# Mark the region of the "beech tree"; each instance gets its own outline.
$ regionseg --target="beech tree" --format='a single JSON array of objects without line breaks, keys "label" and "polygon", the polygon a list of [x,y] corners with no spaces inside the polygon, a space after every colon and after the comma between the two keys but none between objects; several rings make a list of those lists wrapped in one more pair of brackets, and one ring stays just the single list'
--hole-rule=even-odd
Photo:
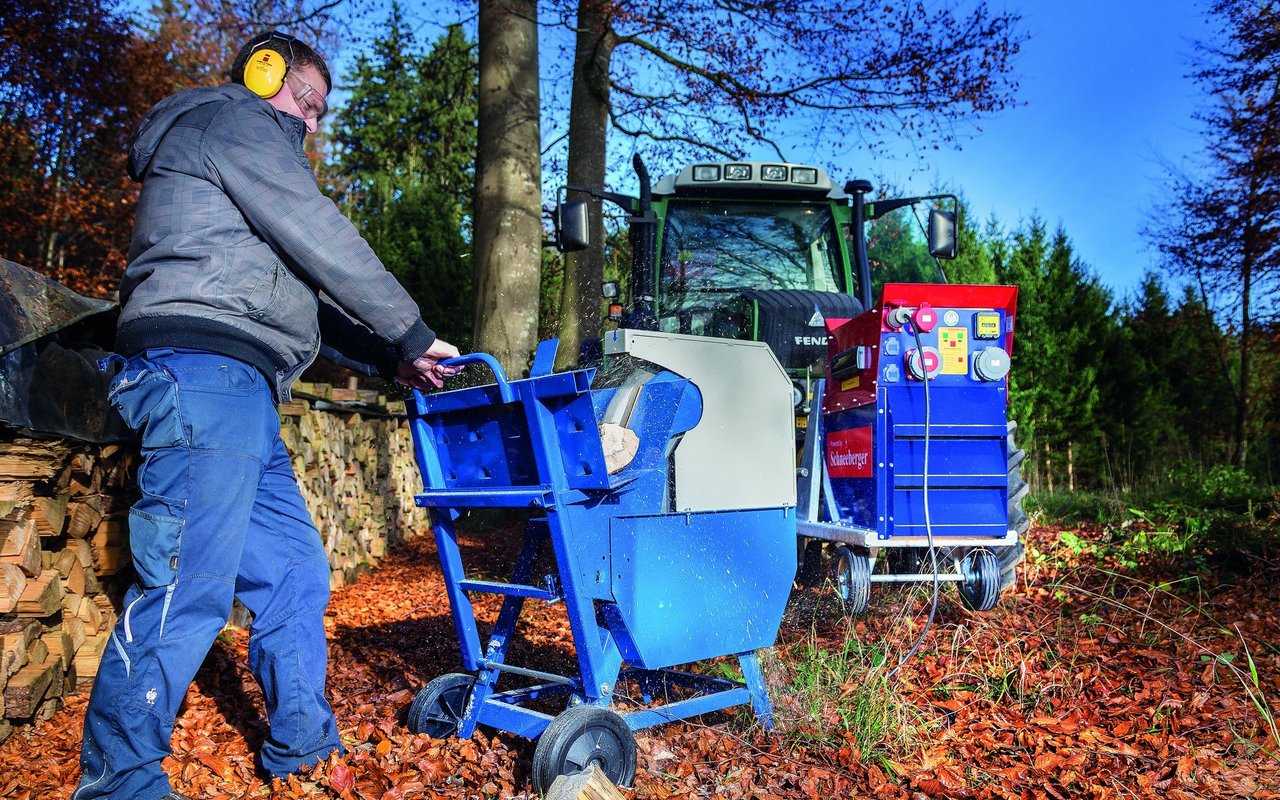
[{"label": "beech tree", "polygon": [[101,0],[20,1],[0,4],[0,256],[36,269],[85,294],[103,297],[111,295],[124,268],[137,192],[124,171],[128,135],[147,108],[171,90],[174,76],[163,56],[136,33],[130,22]]},{"label": "beech tree", "polygon": [[156,45],[166,51],[168,60],[184,79],[184,85],[216,85],[229,79],[226,72],[239,49],[249,37],[265,30],[276,29],[299,36],[329,56],[338,46],[338,31],[344,27],[346,19],[339,16],[345,10],[346,0],[159,0],[149,9],[150,25]]},{"label": "beech tree", "polygon": [[520,376],[537,341],[537,319],[542,237],[540,139],[536,0],[479,0],[479,78],[474,261],[475,311],[475,349],[495,354],[512,377]]},{"label": "beech tree", "polygon": [[[584,186],[603,186],[608,162],[606,144],[610,131],[633,137],[659,153],[680,149],[683,160],[713,157],[733,159],[760,148],[785,161],[784,130],[806,126],[815,133],[807,142],[831,148],[833,156],[855,145],[871,145],[887,137],[911,136],[929,148],[953,140],[959,120],[1000,110],[1010,104],[1015,85],[1010,70],[1021,40],[1016,14],[991,12],[984,1],[975,4],[821,0],[802,4],[762,0],[689,0],[679,3],[626,0],[549,0],[550,9],[576,32],[568,131],[567,183]],[[600,210],[592,209],[593,248],[572,258],[565,277],[561,313],[562,353],[576,353],[582,340],[599,336],[603,233]]]}]

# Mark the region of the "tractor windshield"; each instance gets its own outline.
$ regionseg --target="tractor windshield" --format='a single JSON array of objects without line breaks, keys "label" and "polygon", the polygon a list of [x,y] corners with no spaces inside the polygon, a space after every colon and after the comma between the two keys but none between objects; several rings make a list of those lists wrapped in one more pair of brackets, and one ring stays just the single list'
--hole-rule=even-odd
[{"label": "tractor windshield", "polygon": [[673,201],[668,208],[662,239],[658,304],[659,328],[669,332],[721,335],[708,328],[734,297],[750,290],[812,290],[826,292],[844,292],[842,258],[830,206],[818,203],[767,204],[758,202],[704,201]]}]

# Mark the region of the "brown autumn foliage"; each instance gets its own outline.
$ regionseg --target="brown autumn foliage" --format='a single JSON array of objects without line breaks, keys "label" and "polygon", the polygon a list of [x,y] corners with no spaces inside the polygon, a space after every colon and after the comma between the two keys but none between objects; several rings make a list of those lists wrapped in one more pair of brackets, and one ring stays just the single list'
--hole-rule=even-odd
[{"label": "brown autumn foliage", "polygon": [[[919,633],[928,608],[927,590],[879,589],[867,617],[850,621],[841,616],[829,592],[796,591],[767,669],[779,725],[763,731],[745,711],[719,714],[641,732],[635,797],[822,798],[1260,798],[1280,798],[1280,745],[1262,710],[1275,711],[1280,694],[1280,563],[1258,560],[1246,574],[1187,577],[1154,562],[1129,571],[1062,543],[1059,529],[1036,527],[1018,584],[989,615],[966,612],[947,591],[918,653],[888,685],[857,666],[821,697],[804,693],[800,674],[816,668],[815,652],[887,652],[894,662]],[[250,797],[380,799],[527,797],[532,743],[509,735],[480,732],[470,740],[435,740],[409,733],[402,720],[415,690],[437,674],[458,670],[458,652],[432,544],[417,540],[357,584],[335,592],[330,611],[330,692],[349,753],[286,783],[266,784],[254,773],[252,755],[266,733],[260,694],[245,666],[247,633],[229,628],[216,643],[187,698],[166,766],[179,792],[211,800]],[[81,695],[54,717],[0,744],[0,795],[13,800],[68,799],[79,773],[76,760],[85,699]],[[571,636],[559,607],[530,602],[511,661],[554,670],[572,668]],[[898,709],[898,725],[869,743],[841,720],[861,695]],[[501,531],[463,537],[464,555],[479,574],[499,574],[514,536]],[[481,618],[493,621],[497,605],[481,602]],[[1097,540],[1102,532],[1081,529],[1078,541]]]},{"label": "brown autumn foliage", "polygon": [[126,16],[128,8],[112,0],[14,0],[0,4],[0,255],[46,274],[84,295],[113,298],[123,271],[131,237],[138,187],[127,178],[125,167],[128,138],[138,121],[156,102],[182,87],[221,82],[230,57],[251,32],[277,26],[304,33],[330,45],[333,3],[314,0],[227,3],[208,0],[174,0],[157,4],[152,13],[153,32],[144,31]]},{"label": "brown autumn foliage", "polygon": [[99,0],[17,0],[0,8],[0,154],[0,255],[38,270],[87,295],[105,297],[113,294],[127,254],[137,191],[124,174],[127,136],[148,107],[174,89],[174,74],[163,53],[138,36],[129,21]]}]

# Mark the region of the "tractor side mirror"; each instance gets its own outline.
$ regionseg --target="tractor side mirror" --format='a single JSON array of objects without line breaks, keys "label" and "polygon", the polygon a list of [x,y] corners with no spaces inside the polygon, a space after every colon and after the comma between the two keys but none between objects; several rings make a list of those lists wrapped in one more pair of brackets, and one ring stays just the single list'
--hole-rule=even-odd
[{"label": "tractor side mirror", "polygon": [[957,224],[956,213],[934,208],[930,210],[928,224],[928,245],[930,254],[934,257],[940,259],[955,259],[958,251]]},{"label": "tractor side mirror", "polygon": [[587,249],[590,245],[590,233],[587,201],[577,200],[557,204],[555,218],[556,222],[557,248],[564,252],[577,252]]}]

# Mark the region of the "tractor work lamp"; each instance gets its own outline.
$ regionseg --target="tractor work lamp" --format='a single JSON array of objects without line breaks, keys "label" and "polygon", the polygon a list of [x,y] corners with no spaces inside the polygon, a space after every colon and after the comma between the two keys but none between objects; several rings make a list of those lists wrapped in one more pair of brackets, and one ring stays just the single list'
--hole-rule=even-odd
[{"label": "tractor work lamp", "polygon": [[697,165],[693,167],[693,180],[700,182],[714,182],[720,179],[721,170],[719,165]]},{"label": "tractor work lamp", "polygon": [[735,181],[745,181],[751,179],[751,166],[747,164],[736,163],[725,165],[724,176],[726,180]]},{"label": "tractor work lamp", "polygon": [[784,182],[788,180],[788,168],[784,165],[764,165],[761,169],[761,176],[764,181],[779,182]]},{"label": "tractor work lamp", "polygon": [[807,185],[816,185],[818,177],[817,168],[805,167],[796,167],[791,170],[791,179],[793,183]]}]

